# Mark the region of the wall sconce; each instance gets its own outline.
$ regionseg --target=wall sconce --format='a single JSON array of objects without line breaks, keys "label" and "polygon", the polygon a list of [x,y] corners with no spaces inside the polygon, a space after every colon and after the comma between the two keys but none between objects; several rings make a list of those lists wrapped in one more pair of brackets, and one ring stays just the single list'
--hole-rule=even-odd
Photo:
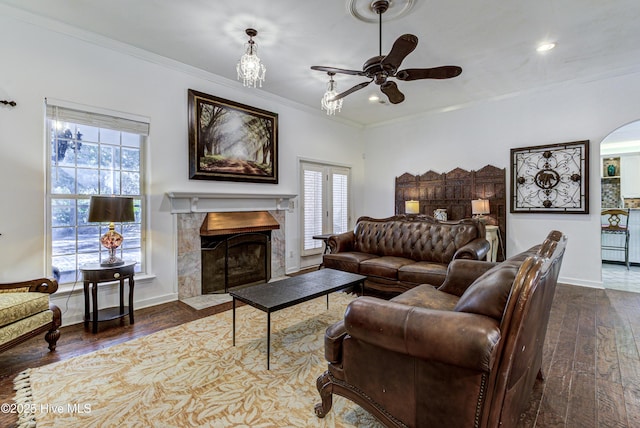
[{"label": "wall sconce", "polygon": [[415,200],[407,200],[409,201],[405,201],[405,214],[419,214],[419,201]]},{"label": "wall sconce", "polygon": [[91,196],[88,220],[90,222],[109,222],[109,230],[101,237],[100,242],[109,252],[109,258],[100,264],[104,267],[113,267],[123,265],[124,261],[116,257],[116,249],[122,244],[123,240],[122,235],[115,231],[115,227],[114,223],[130,222],[135,220],[132,197],[112,196]]},{"label": "wall sconce", "polygon": [[484,199],[471,200],[472,207],[472,211],[473,217],[478,219],[481,221],[485,221],[484,214],[490,214],[489,200]]}]

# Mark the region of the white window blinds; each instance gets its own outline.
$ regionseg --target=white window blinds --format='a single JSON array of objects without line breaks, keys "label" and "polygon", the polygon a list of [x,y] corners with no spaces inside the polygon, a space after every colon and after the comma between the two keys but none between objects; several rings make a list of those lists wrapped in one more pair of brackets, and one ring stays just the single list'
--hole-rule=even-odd
[{"label": "white window blinds", "polygon": [[74,123],[102,128],[106,128],[145,136],[149,136],[149,123],[125,118],[117,117],[105,114],[82,111],[70,108],[47,103],[47,117],[57,121]]},{"label": "white window blinds", "polygon": [[333,183],[332,181],[333,189],[333,228],[332,232],[336,234],[346,232],[348,228],[348,175],[343,173],[333,173]]},{"label": "white window blinds", "polygon": [[303,176],[304,186],[304,197],[303,201],[304,205],[304,239],[303,250],[309,250],[316,249],[322,247],[322,242],[318,240],[314,240],[313,236],[318,235],[323,233],[323,174],[322,168],[307,166],[304,170]]}]

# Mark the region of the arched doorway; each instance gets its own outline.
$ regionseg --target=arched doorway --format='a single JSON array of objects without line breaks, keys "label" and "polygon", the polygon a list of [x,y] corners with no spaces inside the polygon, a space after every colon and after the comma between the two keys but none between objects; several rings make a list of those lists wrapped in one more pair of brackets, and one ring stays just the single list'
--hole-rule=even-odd
[{"label": "arched doorway", "polygon": [[[602,249],[602,280],[605,288],[640,292],[640,119],[619,128],[610,134],[601,142],[600,151],[601,205],[603,210],[610,208],[629,209],[628,226],[630,234],[629,239],[629,259],[630,265],[628,269],[624,262],[624,251],[618,251]],[[610,245],[624,245],[624,236],[603,235],[602,240],[603,247]],[[603,216],[603,222],[607,222]]]}]

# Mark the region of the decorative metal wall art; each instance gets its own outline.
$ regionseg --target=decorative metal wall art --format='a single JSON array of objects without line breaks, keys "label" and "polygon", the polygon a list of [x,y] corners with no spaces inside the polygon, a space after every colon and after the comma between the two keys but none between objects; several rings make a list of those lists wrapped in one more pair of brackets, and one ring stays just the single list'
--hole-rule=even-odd
[{"label": "decorative metal wall art", "polygon": [[589,140],[564,143],[511,149],[511,200],[510,209],[511,213],[521,213],[544,212],[548,213],[589,214],[588,204],[589,160],[588,152]]}]

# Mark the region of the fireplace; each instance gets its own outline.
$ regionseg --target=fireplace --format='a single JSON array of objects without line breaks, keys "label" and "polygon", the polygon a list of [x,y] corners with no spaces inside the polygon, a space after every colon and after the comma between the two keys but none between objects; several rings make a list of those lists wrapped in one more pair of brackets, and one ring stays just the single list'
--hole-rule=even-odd
[{"label": "fireplace", "polygon": [[281,227],[273,216],[264,210],[256,212],[216,212],[207,214],[200,228],[201,266],[201,280],[202,294],[224,293],[234,288],[266,282],[271,278],[271,231]]},{"label": "fireplace", "polygon": [[279,228],[271,231],[271,278],[285,278],[286,270],[286,239],[285,234],[288,213],[294,213],[292,201],[297,195],[293,194],[280,194],[185,192],[172,191],[166,193],[167,200],[171,213],[175,215],[176,248],[177,254],[176,261],[177,293],[180,300],[202,295],[201,277],[202,271],[200,230],[207,213],[216,212],[247,212],[266,211],[279,223]]}]

